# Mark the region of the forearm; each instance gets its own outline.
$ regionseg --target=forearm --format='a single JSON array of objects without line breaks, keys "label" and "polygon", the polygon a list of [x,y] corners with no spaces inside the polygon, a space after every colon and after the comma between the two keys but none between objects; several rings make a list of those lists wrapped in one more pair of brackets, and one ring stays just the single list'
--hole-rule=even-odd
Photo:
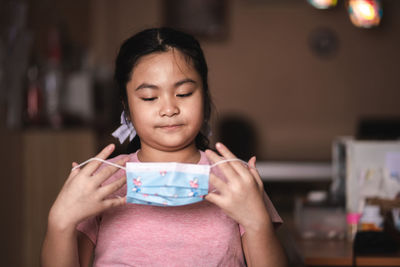
[{"label": "forearm", "polygon": [[275,233],[274,227],[270,221],[261,226],[256,229],[246,229],[246,231],[242,237],[243,248],[245,253],[246,260],[249,267],[260,266],[265,266],[282,267],[287,266],[286,256],[280,243]]},{"label": "forearm", "polygon": [[74,267],[79,266],[78,244],[77,241],[77,232],[74,226],[62,227],[49,221],[47,232],[45,238],[42,249],[41,261],[43,267],[51,267],[55,266],[64,267]]}]

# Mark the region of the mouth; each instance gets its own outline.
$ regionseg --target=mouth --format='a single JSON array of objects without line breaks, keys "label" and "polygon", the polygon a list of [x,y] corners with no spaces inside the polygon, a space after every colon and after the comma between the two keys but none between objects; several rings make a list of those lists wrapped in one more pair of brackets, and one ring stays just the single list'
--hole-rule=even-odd
[{"label": "mouth", "polygon": [[156,127],[164,130],[173,130],[178,129],[184,125],[182,124],[170,124],[166,125],[161,125]]}]

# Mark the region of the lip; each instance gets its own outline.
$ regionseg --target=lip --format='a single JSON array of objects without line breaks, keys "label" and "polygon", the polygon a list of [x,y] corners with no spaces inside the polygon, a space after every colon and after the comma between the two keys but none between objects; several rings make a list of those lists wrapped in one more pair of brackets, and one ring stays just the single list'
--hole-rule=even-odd
[{"label": "lip", "polygon": [[161,125],[156,127],[158,128],[169,131],[178,129],[184,125],[182,124],[170,124],[166,125]]}]

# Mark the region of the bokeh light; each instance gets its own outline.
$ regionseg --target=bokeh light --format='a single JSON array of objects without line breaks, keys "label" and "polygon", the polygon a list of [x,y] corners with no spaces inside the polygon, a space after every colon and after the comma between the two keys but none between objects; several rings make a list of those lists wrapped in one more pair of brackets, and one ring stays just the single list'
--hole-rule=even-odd
[{"label": "bokeh light", "polygon": [[321,9],[327,9],[336,6],[337,2],[337,0],[308,0],[309,3],[316,8]]},{"label": "bokeh light", "polygon": [[382,8],[381,4],[379,0],[349,0],[348,5],[348,10],[351,21],[354,25],[358,27],[369,28],[374,27],[379,25],[382,17]]}]

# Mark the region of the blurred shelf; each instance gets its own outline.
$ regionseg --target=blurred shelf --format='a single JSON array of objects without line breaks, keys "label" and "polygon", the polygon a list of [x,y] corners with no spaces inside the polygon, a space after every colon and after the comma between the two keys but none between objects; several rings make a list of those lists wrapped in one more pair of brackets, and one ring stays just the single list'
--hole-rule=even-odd
[{"label": "blurred shelf", "polygon": [[311,182],[315,181],[322,182],[328,182],[332,180],[332,168],[331,163],[327,162],[326,163],[316,162],[315,163],[311,162],[304,163],[300,162],[265,162],[257,162],[257,168],[261,177],[263,181],[284,182]]}]

